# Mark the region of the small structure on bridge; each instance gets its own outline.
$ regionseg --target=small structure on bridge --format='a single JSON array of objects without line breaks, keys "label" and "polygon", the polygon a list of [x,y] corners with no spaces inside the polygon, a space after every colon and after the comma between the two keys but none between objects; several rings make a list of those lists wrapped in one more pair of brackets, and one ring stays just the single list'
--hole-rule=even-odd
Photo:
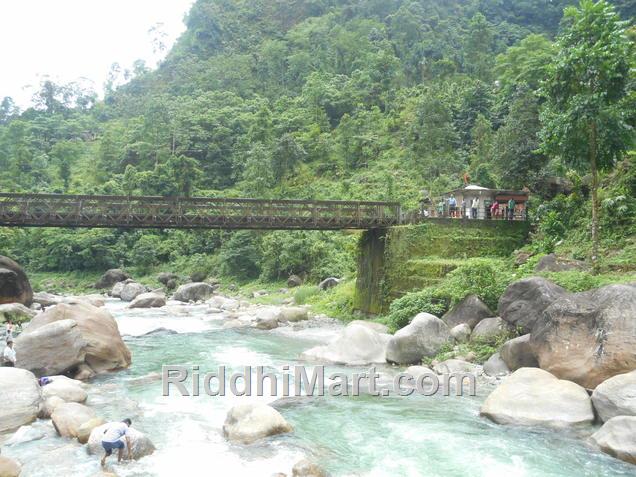
[{"label": "small structure on bridge", "polygon": [[450,191],[444,194],[432,204],[426,206],[428,217],[451,218],[460,218],[482,220],[527,220],[527,204],[529,197],[529,190],[521,190],[491,189],[475,185],[468,186]]}]

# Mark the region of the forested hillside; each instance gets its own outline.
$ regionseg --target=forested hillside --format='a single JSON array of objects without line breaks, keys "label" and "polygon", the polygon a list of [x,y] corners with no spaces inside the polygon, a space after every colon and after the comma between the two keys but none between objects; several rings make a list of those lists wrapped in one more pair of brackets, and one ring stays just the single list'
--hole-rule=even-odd
[{"label": "forested hillside", "polygon": [[[113,69],[103,100],[78,86],[43,83],[32,108],[19,112],[8,97],[0,107],[0,190],[87,193],[396,200],[413,209],[420,199],[461,185],[466,173],[479,185],[529,189],[535,192],[536,249],[547,252],[558,249],[576,258],[589,259],[589,170],[546,146],[548,90],[545,86],[560,50],[555,40],[565,7],[576,2],[564,0],[448,0],[197,0],[186,18],[187,29],[157,70],[150,70],[140,61],[131,72]],[[353,236],[330,233],[127,232],[106,230],[73,231],[0,229],[0,251],[40,270],[99,270],[122,264],[150,269],[164,264],[242,278],[278,278],[290,273],[308,273],[315,279],[352,273]],[[633,262],[636,175],[634,156],[614,155],[601,175],[601,238],[607,269],[628,269]],[[625,125],[634,126],[633,47],[626,61],[631,65],[629,107],[621,103]],[[613,1],[624,20],[632,21],[636,12],[636,1]],[[552,177],[568,178],[571,194],[552,197]],[[636,33],[631,22],[628,30],[632,43]]]}]

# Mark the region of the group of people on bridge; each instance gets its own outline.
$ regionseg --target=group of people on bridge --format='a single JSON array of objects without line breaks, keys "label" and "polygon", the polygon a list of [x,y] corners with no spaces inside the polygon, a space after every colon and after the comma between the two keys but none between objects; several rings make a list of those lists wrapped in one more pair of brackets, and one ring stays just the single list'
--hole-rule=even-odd
[{"label": "group of people on bridge", "polygon": [[496,200],[489,204],[477,197],[467,200],[465,197],[459,204],[454,194],[444,200],[443,197],[437,205],[436,212],[437,217],[463,218],[476,219],[498,219],[515,220],[515,213],[517,209],[517,204],[514,198],[510,198],[506,203],[502,204]]}]

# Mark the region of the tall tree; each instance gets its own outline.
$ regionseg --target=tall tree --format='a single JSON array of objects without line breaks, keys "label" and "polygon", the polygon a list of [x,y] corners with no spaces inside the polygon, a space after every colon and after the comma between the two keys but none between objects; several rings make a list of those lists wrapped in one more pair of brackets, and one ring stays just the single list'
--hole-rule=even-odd
[{"label": "tall tree", "polygon": [[626,36],[626,23],[621,21],[613,6],[602,0],[595,3],[591,0],[582,0],[578,8],[570,7],[565,10],[564,20],[566,27],[557,40],[558,54],[548,69],[549,76],[543,91],[547,101],[542,116],[543,129],[541,133],[544,151],[559,157],[565,162],[575,167],[585,167],[591,172],[592,216],[592,261],[594,269],[598,273],[599,227],[599,202],[598,197],[599,171],[611,167],[625,152],[633,141],[633,129],[630,124],[634,118],[634,113],[628,104],[630,84],[630,57],[633,52],[633,45]]}]

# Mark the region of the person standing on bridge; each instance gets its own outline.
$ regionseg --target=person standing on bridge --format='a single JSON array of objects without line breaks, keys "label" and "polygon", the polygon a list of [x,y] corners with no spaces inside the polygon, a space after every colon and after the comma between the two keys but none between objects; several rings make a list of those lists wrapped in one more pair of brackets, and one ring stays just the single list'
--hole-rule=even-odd
[{"label": "person standing on bridge", "polygon": [[457,201],[454,195],[451,195],[448,201],[450,217],[455,218],[457,215]]},{"label": "person standing on bridge", "polygon": [[471,208],[472,216],[473,220],[478,218],[478,211],[480,203],[480,199],[478,197],[474,197],[472,201]]},{"label": "person standing on bridge", "polygon": [[513,197],[508,202],[508,208],[507,212],[508,216],[508,220],[514,220],[515,210],[516,206],[516,202]]}]

